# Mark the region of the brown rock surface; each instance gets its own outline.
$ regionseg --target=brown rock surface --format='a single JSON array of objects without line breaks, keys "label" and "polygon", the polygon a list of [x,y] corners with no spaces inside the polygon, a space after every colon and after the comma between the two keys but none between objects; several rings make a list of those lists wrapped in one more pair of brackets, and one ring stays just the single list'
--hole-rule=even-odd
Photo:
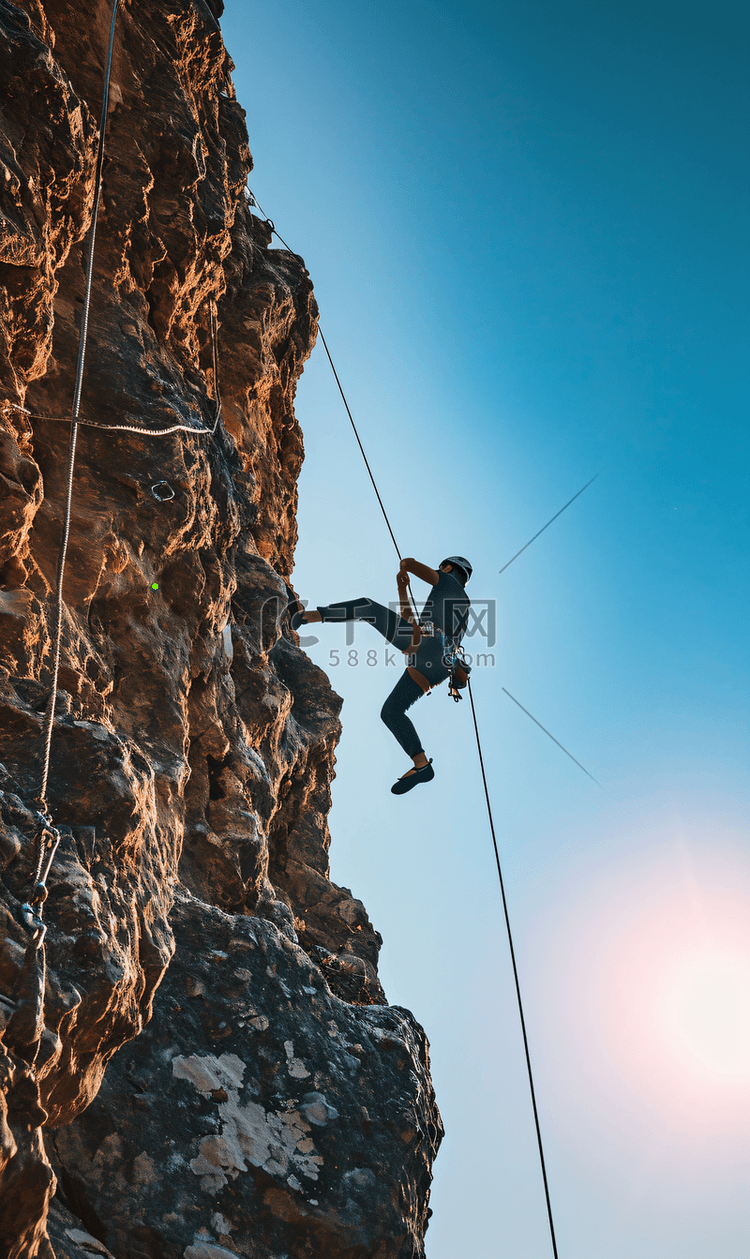
[{"label": "brown rock surface", "polygon": [[[316,337],[317,307],[302,259],[270,247],[270,231],[251,213],[243,191],[252,160],[218,25],[220,1],[121,3],[117,24],[82,419],[145,428],[213,425],[216,409],[209,303],[217,303],[223,420],[214,437],[179,433],[159,438],[82,426],[79,433],[65,590],[60,688],[47,799],[61,836],[43,914],[49,930],[41,949],[22,924],[20,907],[31,891],[44,712],[50,691],[54,585],[61,533],[71,407],[84,287],[84,244],[91,222],[102,78],[111,8],[98,0],[85,14],[68,0],[0,0],[0,112],[0,907],[0,1257],[137,1256],[422,1256],[431,1162],[440,1136],[423,1035],[408,1013],[387,1006],[376,974],[379,939],[359,901],[329,881],[327,822],[340,701],[288,628],[284,579],[293,566],[297,477],[304,450],[292,403],[297,380]],[[163,480],[175,493],[168,502],[151,492]]]}]

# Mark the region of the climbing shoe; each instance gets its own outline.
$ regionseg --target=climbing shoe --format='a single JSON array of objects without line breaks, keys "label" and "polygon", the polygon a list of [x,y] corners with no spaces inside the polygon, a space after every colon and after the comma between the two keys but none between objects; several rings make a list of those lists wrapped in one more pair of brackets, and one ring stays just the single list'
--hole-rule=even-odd
[{"label": "climbing shoe", "polygon": [[427,765],[409,772],[392,786],[391,793],[395,795],[400,795],[405,794],[421,783],[426,783],[434,779],[435,773],[432,767],[432,760],[430,760]]},{"label": "climbing shoe", "polygon": [[290,624],[293,631],[298,632],[301,626],[304,622],[305,610],[303,606],[288,583],[285,583],[288,594],[288,600],[287,610],[290,615]]}]

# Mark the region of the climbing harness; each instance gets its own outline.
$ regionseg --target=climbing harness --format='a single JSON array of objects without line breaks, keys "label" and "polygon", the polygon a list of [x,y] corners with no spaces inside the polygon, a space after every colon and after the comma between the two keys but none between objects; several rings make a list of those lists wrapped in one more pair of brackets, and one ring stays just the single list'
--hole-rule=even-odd
[{"label": "climbing harness", "polygon": [[450,670],[449,683],[449,695],[456,702],[460,702],[463,697],[459,692],[467,687],[470,678],[471,666],[466,660],[462,648],[458,646],[453,648],[447,648],[444,659]]},{"label": "climbing harness", "polygon": [[462,646],[444,630],[435,626],[431,620],[427,619],[420,621],[419,627],[422,636],[430,638],[435,637],[439,639],[441,650],[441,661],[449,673],[449,695],[457,702],[463,698],[457,691],[465,688],[471,668],[466,660]]}]

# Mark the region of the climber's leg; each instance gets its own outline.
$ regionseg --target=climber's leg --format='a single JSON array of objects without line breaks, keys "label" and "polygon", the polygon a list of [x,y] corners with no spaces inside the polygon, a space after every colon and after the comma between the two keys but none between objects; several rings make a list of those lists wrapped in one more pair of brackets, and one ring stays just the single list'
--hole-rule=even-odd
[{"label": "climber's leg", "polygon": [[399,650],[405,651],[409,649],[414,632],[413,626],[394,610],[363,596],[357,599],[335,603],[317,608],[321,621],[328,623],[359,621],[372,625],[385,639]]},{"label": "climber's leg", "polygon": [[415,680],[405,671],[384,703],[381,712],[381,718],[408,756],[412,758],[416,764],[419,759],[424,766],[427,762],[419,736],[411,720],[406,715],[406,711],[425,693]]},{"label": "climber's leg", "polygon": [[414,767],[399,779],[391,788],[392,793],[398,795],[405,794],[418,784],[431,781],[435,777],[431,761],[427,758],[414,725],[405,713],[425,691],[412,677],[407,670],[386,700],[381,711],[381,718],[407,754],[412,758]]}]

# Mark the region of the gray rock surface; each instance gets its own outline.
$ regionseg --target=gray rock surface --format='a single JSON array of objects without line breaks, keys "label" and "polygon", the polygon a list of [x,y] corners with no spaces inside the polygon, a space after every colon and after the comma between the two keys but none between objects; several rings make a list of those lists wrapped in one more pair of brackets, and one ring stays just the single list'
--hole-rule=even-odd
[{"label": "gray rock surface", "polygon": [[290,1255],[409,1257],[421,1254],[430,1168],[442,1131],[430,1084],[425,1036],[408,1011],[388,1006],[353,1006],[334,995],[307,953],[266,920],[227,915],[179,892],[172,917],[177,946],[175,957],[156,996],[152,1021],[110,1064],[98,1096],[75,1124],[55,1130],[53,1143],[62,1192],[89,1230],[116,1254],[158,1257],[211,1256],[224,1250],[261,1259]]}]

